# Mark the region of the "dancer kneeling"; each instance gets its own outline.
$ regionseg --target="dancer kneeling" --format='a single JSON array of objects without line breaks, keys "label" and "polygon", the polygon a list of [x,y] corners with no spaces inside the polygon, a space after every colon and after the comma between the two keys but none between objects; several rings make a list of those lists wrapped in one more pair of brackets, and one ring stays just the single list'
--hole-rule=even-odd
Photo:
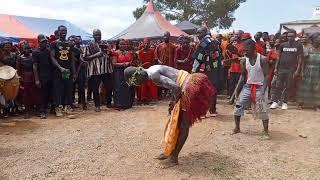
[{"label": "dancer kneeling", "polygon": [[169,109],[170,117],[166,125],[164,137],[164,153],[156,158],[160,160],[165,160],[164,164],[167,168],[178,164],[178,156],[188,136],[189,128],[196,122],[201,120],[200,117],[205,115],[210,108],[212,96],[216,95],[215,89],[205,74],[196,73],[192,74],[182,70],[178,70],[164,65],[154,65],[147,69],[132,67],[125,68],[125,76],[129,85],[140,85],[149,80],[153,80],[157,85],[171,90],[173,96]]}]

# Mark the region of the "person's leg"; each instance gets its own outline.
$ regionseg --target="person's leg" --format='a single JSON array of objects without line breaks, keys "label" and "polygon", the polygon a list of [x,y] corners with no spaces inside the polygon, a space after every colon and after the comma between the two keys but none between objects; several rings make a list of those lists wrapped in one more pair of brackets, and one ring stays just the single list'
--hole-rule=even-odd
[{"label": "person's leg", "polygon": [[112,75],[109,73],[105,74],[103,76],[103,83],[105,88],[106,96],[106,103],[107,107],[111,107],[112,99],[112,92],[113,88],[112,83]]},{"label": "person's leg", "polygon": [[235,115],[234,118],[235,123],[235,127],[233,131],[233,134],[236,134],[241,132],[240,129],[240,124],[241,116],[239,116]]},{"label": "person's leg", "polygon": [[229,80],[230,82],[229,77],[229,71],[228,73],[229,69],[228,67],[224,67],[224,74],[225,82],[224,80],[225,86],[225,88],[227,92],[227,95],[231,97],[232,93],[231,95],[229,86],[230,85],[229,82],[230,84]]},{"label": "person's leg", "polygon": [[55,112],[57,117],[61,117],[62,115],[62,96],[63,86],[61,81],[62,81],[60,77],[55,77],[54,80],[53,84],[53,88],[54,98],[53,98],[55,106],[56,106],[55,108]]},{"label": "person's leg", "polygon": [[236,93],[234,92],[239,80],[240,76],[240,74],[238,73],[231,73],[230,86],[230,92],[232,95],[230,99],[230,102],[228,103],[233,104],[234,102],[235,98],[234,94]]},{"label": "person's leg", "polygon": [[100,108],[100,101],[99,86],[101,81],[101,77],[98,75],[94,75],[96,76],[92,76],[90,79],[92,87],[91,87],[93,92],[93,96],[95,108],[97,109],[94,109],[98,112]]},{"label": "person's leg", "polygon": [[236,134],[241,132],[240,129],[240,122],[241,116],[245,115],[244,114],[244,111],[248,106],[250,98],[250,87],[248,85],[244,85],[244,86],[240,94],[235,106],[234,115],[235,127],[232,133],[232,134]]},{"label": "person's leg", "polygon": [[287,105],[289,97],[291,92],[293,77],[293,73],[289,72],[288,73],[284,73],[283,76],[284,82],[286,82],[285,86],[284,89],[285,87],[283,94],[283,103],[286,103]]},{"label": "person's leg", "polygon": [[164,163],[170,163],[167,165],[177,165],[178,163],[178,158],[179,154],[185,143],[188,137],[189,133],[190,123],[187,117],[187,113],[184,111],[182,111],[181,116],[180,116],[178,124],[179,128],[179,134],[175,149],[174,150],[170,156],[170,157],[167,162]]},{"label": "person's leg", "polygon": [[72,91],[72,95],[71,100],[72,98],[71,102],[72,100],[72,105],[75,105],[75,96],[76,88],[78,84],[77,80],[76,82],[73,83]]},{"label": "person's leg", "polygon": [[78,102],[79,104],[79,100],[82,105],[83,110],[86,110],[87,108],[85,96],[85,78],[80,77],[77,81],[78,81]]},{"label": "person's leg", "polygon": [[87,86],[88,84],[87,93],[87,102],[91,101],[92,100],[93,88],[92,76],[91,76],[88,81],[88,82]]},{"label": "person's leg", "polygon": [[272,109],[276,109],[278,106],[279,101],[282,94],[282,92],[285,82],[286,84],[285,79],[285,73],[281,72],[279,72],[276,77],[275,87],[272,91],[271,99],[273,103],[270,107]]},{"label": "person's leg", "polygon": [[230,82],[229,86],[229,90],[230,96],[232,96],[234,92],[235,88],[236,84],[235,86],[235,82],[236,76],[235,78],[235,73],[230,73],[230,81],[228,82]]},{"label": "person's leg", "polygon": [[66,104],[67,106],[71,106],[72,104],[72,100],[73,86],[74,84],[72,79],[66,79],[65,81],[64,79],[65,92],[65,96]]},{"label": "person's leg", "polygon": [[271,83],[270,88],[269,86],[270,92],[270,98],[272,102],[274,99],[275,99],[277,91],[276,85],[277,81],[277,77],[278,76],[274,75],[272,80]]},{"label": "person's leg", "polygon": [[179,154],[187,139],[189,134],[190,123],[188,119],[187,118],[187,113],[183,111],[180,115],[179,122],[178,127],[179,125],[179,134],[175,148],[169,157],[166,156],[162,154],[156,158],[160,160],[166,160],[162,162],[164,163],[163,164],[166,168],[174,166],[178,164],[178,160]]},{"label": "person's leg", "polygon": [[41,84],[40,92],[41,94],[41,98],[40,113],[41,113],[40,115],[41,119],[45,119],[47,116],[47,110],[50,96],[49,98],[50,85],[49,87],[49,81],[42,81]]},{"label": "person's leg", "polygon": [[269,127],[268,129],[269,119],[261,121],[263,122],[263,126],[264,130],[263,132],[267,134],[269,133]]},{"label": "person's leg", "polygon": [[210,108],[210,112],[211,116],[215,117],[217,114],[216,108],[217,100],[217,95],[214,95],[212,98],[211,107]]},{"label": "person's leg", "polygon": [[269,120],[268,111],[269,113],[268,102],[268,88],[264,93],[264,90],[261,86],[260,88],[256,90],[256,100],[263,99],[263,101],[257,101],[256,105],[258,106],[256,107],[258,112],[258,118],[262,120],[263,128],[263,137],[264,135],[267,139],[269,135],[269,127],[268,129]]}]

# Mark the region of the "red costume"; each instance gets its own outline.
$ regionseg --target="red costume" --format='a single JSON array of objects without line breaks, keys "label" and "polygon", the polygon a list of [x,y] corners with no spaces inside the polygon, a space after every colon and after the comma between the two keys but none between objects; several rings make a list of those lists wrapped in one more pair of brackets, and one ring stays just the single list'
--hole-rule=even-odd
[{"label": "red costume", "polygon": [[279,58],[279,55],[276,49],[274,48],[270,50],[267,55],[267,58],[269,62],[269,71],[268,75],[269,81],[269,87],[271,87],[271,83],[273,79],[274,75],[275,66],[276,62]]},{"label": "red costume", "polygon": [[[136,88],[137,95],[137,99],[140,101],[150,100],[154,100],[158,99],[158,88],[155,83],[154,83],[150,80],[149,79],[146,83]],[[155,64],[155,56],[154,49],[148,49],[146,50],[143,48],[137,52],[138,58],[144,69],[146,69]]]},{"label": "red costume", "polygon": [[189,45],[185,47],[184,46],[180,46],[176,51],[176,55],[175,60],[176,68],[180,70],[184,70],[190,73],[191,73],[193,63],[192,59],[192,55],[194,51],[194,49],[190,46]]},{"label": "red costume", "polygon": [[159,44],[156,49],[155,52],[156,59],[158,59],[160,64],[165,65],[172,67],[174,67],[174,63],[176,47],[175,45],[169,42],[170,43],[166,43],[164,42],[160,44]]},{"label": "red costume", "polygon": [[266,46],[264,42],[262,41],[256,41],[256,52],[262,55],[265,55],[266,50]]},{"label": "red costume", "polygon": [[[242,68],[241,64],[236,62],[232,62],[231,65],[230,69],[229,70],[230,73],[241,73],[242,69]],[[237,58],[241,57],[238,55],[241,55],[242,57],[244,49],[243,44],[242,42],[238,42],[235,46],[238,52],[238,54],[233,53],[232,56],[232,58]]]}]

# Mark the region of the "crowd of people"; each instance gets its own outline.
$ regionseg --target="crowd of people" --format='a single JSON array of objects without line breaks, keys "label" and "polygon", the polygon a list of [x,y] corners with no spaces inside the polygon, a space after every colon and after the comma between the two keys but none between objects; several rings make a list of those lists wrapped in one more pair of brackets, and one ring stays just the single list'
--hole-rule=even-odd
[{"label": "crowd of people", "polygon": [[[123,39],[116,42],[109,42],[102,39],[102,32],[96,28],[93,32],[93,40],[83,46],[80,36],[72,35],[67,38],[67,27],[59,26],[54,35],[49,38],[42,34],[38,35],[38,48],[32,48],[28,42],[24,41],[15,46],[10,41],[1,42],[0,64],[10,66],[16,69],[20,78],[20,92],[16,99],[2,104],[1,113],[5,117],[22,113],[27,119],[35,112],[40,112],[39,116],[45,119],[50,111],[54,112],[57,118],[70,113],[79,106],[84,110],[88,110],[88,102],[93,100],[95,112],[100,112],[102,105],[119,110],[125,110],[132,107],[135,101],[145,104],[172,96],[173,93],[149,80],[142,85],[136,86],[128,81],[123,71],[130,66],[141,67],[145,69],[157,64],[164,65],[192,73],[202,73],[206,74],[218,94],[227,94],[231,105],[239,98],[239,85],[243,76],[243,67],[249,65],[241,62],[246,57],[245,42],[250,39],[254,40],[255,51],[267,61],[268,97],[271,109],[276,109],[281,104],[283,110],[288,109],[288,102],[291,96],[296,100],[300,108],[311,106],[319,110],[320,106],[320,49],[320,33],[308,34],[298,34],[293,30],[280,34],[270,35],[266,32],[258,32],[253,36],[240,30],[226,35],[211,35],[205,27],[198,29],[197,40],[188,36],[172,37],[167,31],[161,39],[152,39],[146,38],[138,42]],[[213,96],[209,113],[213,118],[218,114],[216,108],[217,96]],[[248,47],[253,44],[247,42]],[[250,104],[245,109],[250,109]]]}]

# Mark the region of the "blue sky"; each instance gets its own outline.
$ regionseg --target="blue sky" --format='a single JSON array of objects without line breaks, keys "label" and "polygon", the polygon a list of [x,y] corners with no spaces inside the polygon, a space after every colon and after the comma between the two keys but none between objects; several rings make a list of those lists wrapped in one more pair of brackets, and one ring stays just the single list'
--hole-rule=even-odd
[{"label": "blue sky", "polygon": [[[134,22],[135,20],[132,15],[132,11],[137,7],[142,5],[142,0],[67,0],[54,0],[44,2],[43,0],[10,0],[0,5],[0,13],[25,16],[50,18],[57,19],[65,19],[77,25],[88,32],[91,33],[93,29],[98,28],[102,30],[104,38],[109,38],[120,32]],[[310,19],[312,15],[313,9],[316,5],[320,5],[320,0],[248,0],[234,13],[237,19],[230,30],[235,29],[242,29],[248,32],[253,33],[260,31],[268,31],[273,33],[277,31],[281,22],[296,20]]]},{"label": "blue sky", "polygon": [[320,6],[320,0],[247,0],[246,3],[241,4],[240,8],[236,10],[235,14],[236,20],[233,25],[232,29],[242,29],[247,32],[254,33],[260,31],[267,31],[273,33],[277,32],[279,28],[280,23],[285,22],[297,20],[301,20],[310,19],[314,9],[316,5]]}]

